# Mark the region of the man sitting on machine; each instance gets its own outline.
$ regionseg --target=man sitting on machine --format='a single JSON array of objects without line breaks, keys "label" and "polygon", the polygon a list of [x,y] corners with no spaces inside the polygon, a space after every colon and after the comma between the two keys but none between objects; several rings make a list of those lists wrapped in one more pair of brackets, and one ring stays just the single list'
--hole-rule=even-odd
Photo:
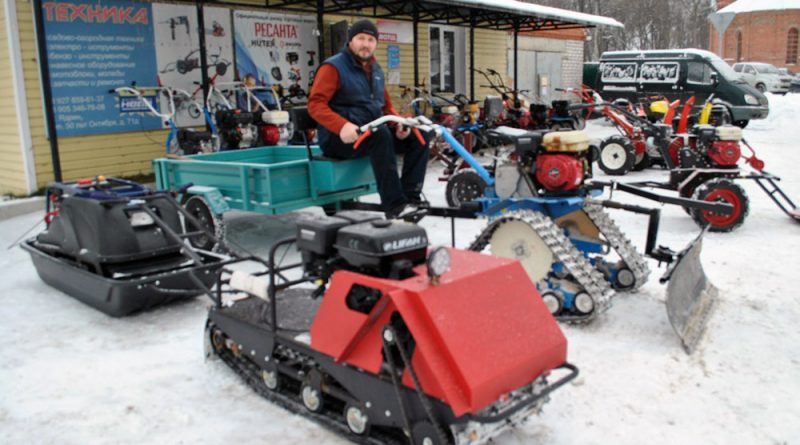
[{"label": "man sitting on machine", "polygon": [[[369,156],[374,172],[381,201],[387,216],[391,218],[400,215],[407,207],[419,204],[429,155],[429,144],[409,136],[411,129],[398,126],[393,134],[384,126],[356,148],[352,145],[359,137],[358,128],[386,114],[397,114],[384,83],[384,73],[374,56],[378,41],[378,31],[375,25],[367,20],[359,20],[352,25],[348,34],[348,43],[342,51],[324,61],[317,72],[308,102],[308,113],[321,125],[318,129],[319,144],[324,154],[329,157],[347,159]],[[402,177],[398,175],[396,153],[404,153]]]}]

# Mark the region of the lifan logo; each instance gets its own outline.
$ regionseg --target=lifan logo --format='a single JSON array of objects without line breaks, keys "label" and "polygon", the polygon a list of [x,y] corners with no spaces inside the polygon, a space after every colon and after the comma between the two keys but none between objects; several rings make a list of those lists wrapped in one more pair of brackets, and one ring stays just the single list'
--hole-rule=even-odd
[{"label": "lifan logo", "polygon": [[422,245],[427,244],[427,239],[423,236],[417,236],[413,237],[390,241],[383,243],[383,250],[386,252],[399,250]]}]

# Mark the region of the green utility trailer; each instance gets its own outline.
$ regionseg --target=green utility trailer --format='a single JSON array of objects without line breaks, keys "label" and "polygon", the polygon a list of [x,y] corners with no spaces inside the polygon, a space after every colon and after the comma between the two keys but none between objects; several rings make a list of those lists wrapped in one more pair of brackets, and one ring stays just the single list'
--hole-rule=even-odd
[{"label": "green utility trailer", "polygon": [[[336,206],[338,203],[376,192],[376,185],[369,158],[338,160],[323,157],[320,148],[312,145],[309,150],[303,146],[272,146],[195,155],[183,158],[161,158],[153,161],[157,188],[162,190],[183,188],[190,184],[184,200],[186,208],[212,232],[222,236],[220,216],[230,210],[240,210],[272,215],[288,212],[312,206]],[[203,242],[204,236],[192,240],[199,247],[211,248]]]}]

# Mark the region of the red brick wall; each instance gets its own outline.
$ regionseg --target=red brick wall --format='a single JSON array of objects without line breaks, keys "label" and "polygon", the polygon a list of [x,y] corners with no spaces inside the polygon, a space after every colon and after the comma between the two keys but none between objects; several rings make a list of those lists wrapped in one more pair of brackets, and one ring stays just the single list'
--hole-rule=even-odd
[{"label": "red brick wall", "polygon": [[717,10],[719,10],[727,6],[735,1],[736,0],[718,0],[717,3]]},{"label": "red brick wall", "polygon": [[796,60],[791,64],[786,64],[788,31],[793,27],[800,30],[800,10],[783,11],[764,11],[738,14],[727,28],[724,37],[724,51],[720,55],[716,27],[710,26],[709,45],[710,50],[732,64],[736,62],[736,33],[740,30],[742,37],[741,61],[765,62],[780,67],[786,67],[795,72],[800,71],[800,60]]}]

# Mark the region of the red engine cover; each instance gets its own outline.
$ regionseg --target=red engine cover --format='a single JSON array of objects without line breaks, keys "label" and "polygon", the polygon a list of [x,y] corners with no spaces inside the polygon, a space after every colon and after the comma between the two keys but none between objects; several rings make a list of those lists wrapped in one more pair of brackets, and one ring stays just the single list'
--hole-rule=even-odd
[{"label": "red engine cover", "polygon": [[584,166],[582,161],[570,155],[564,154],[546,154],[540,155],[537,159],[536,176],[537,181],[548,191],[567,191],[576,189],[582,184],[584,177]]},{"label": "red engine cover", "polygon": [[740,158],[741,150],[737,141],[716,141],[712,143],[708,153],[709,158],[715,163],[720,166],[735,166]]},{"label": "red engine cover", "polygon": [[[335,271],[310,330],[311,347],[336,361],[373,374],[380,373],[382,361],[382,329],[396,312],[401,316],[416,344],[411,359],[425,393],[446,403],[457,417],[467,413],[475,413],[565,362],[567,353],[567,340],[545,306],[535,287],[518,261],[449,248],[452,269],[441,277],[438,286],[429,282],[425,264],[414,268],[416,276],[400,281],[367,276],[348,271]],[[368,315],[351,309],[347,306],[347,295],[355,283],[380,290],[383,295]],[[407,368],[401,380],[407,387],[414,387]]]},{"label": "red engine cover", "polygon": [[259,131],[259,135],[264,146],[272,146],[277,145],[280,139],[280,133],[279,128],[275,125],[269,124],[264,125],[260,126]]}]

